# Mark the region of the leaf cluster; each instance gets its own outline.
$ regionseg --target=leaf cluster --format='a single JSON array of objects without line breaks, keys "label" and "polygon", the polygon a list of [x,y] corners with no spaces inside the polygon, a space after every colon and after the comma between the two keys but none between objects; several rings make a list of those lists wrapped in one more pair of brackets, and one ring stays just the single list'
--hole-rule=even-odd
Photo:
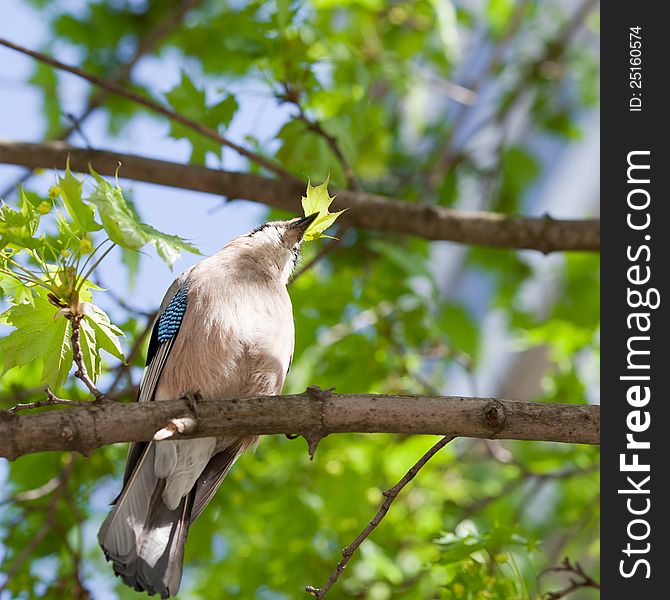
[{"label": "leaf cluster", "polygon": [[[160,257],[172,266],[182,250],[198,253],[192,245],[176,236],[165,234],[142,222],[124,197],[120,187],[112,185],[91,169],[96,184],[88,197],[83,194],[83,182],[74,177],[68,166],[45,198],[21,190],[19,204],[16,209],[3,202],[0,208],[0,292],[11,305],[0,316],[0,323],[15,329],[0,339],[0,374],[34,362],[41,365],[40,385],[48,385],[55,391],[64,384],[72,365],[73,355],[71,340],[73,318],[82,317],[80,339],[84,365],[94,382],[102,372],[101,349],[122,361],[124,357],[119,339],[123,334],[102,309],[92,303],[92,291],[100,289],[90,279],[104,257],[117,245],[128,251],[136,251],[148,244],[153,244]],[[105,236],[97,245],[95,239]]]}]

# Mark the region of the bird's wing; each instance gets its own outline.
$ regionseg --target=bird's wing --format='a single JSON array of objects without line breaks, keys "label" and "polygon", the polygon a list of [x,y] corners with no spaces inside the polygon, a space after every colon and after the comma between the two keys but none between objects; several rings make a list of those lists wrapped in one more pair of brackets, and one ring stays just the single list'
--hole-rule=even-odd
[{"label": "bird's wing", "polygon": [[[145,370],[140,385],[137,401],[142,402],[153,401],[158,381],[173,345],[187,305],[188,277],[191,269],[188,269],[174,281],[164,296],[158,315],[154,323],[147,353]],[[123,483],[124,488],[130,477],[147,446],[147,442],[131,443],[128,455]]]},{"label": "bird's wing", "polygon": [[232,444],[213,456],[209,461],[202,473],[197,479],[195,489],[195,493],[191,515],[191,523],[197,518],[209,502],[215,493],[233,465],[245,449],[253,442],[254,438],[243,438],[237,440]]}]

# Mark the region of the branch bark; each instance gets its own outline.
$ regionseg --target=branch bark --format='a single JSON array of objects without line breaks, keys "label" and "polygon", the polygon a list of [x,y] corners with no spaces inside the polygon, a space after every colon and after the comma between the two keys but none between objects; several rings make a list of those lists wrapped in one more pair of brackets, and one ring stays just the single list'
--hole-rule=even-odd
[{"label": "branch bark", "polygon": [[[511,216],[495,213],[456,210],[438,206],[411,203],[398,199],[354,191],[338,191],[333,206],[335,210],[350,208],[340,219],[349,225],[380,231],[414,235],[431,240],[446,240],[463,243],[517,249],[534,249],[546,253],[554,251],[598,251],[600,244],[600,220],[556,220],[547,216],[538,218]],[[304,191],[304,184],[293,180],[279,180],[250,174],[211,169],[196,165],[187,165],[106,151],[77,148],[60,142],[38,144],[0,140],[0,163],[21,165],[33,168],[63,168],[69,155],[72,170],[87,172],[90,163],[100,174],[113,176],[121,163],[120,175],[124,178],[197,191],[224,195],[232,199],[245,199],[296,212],[301,212],[299,201]]]},{"label": "branch bark", "polygon": [[123,404],[110,401],[100,401],[87,406],[20,415],[9,411],[0,411],[0,457],[14,459],[25,454],[43,451],[79,451],[85,453],[103,445],[122,442],[151,440],[169,421],[187,416],[195,419],[198,428],[188,438],[228,435],[250,435],[299,433],[311,440],[333,433],[357,432],[370,433],[443,434],[450,432],[457,436],[498,439],[538,440],[574,443],[599,444],[600,410],[598,406],[526,402],[480,398],[428,396],[356,395],[340,395],[309,388],[304,394],[194,401],[185,399],[146,403]]}]

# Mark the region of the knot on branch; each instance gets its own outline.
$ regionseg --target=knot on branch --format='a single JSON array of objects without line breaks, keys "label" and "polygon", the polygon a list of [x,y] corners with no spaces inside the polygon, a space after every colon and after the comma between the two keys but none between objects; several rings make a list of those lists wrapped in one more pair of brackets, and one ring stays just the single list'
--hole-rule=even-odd
[{"label": "knot on branch", "polygon": [[493,399],[484,409],[484,425],[493,432],[496,433],[504,428],[506,420],[506,413],[503,404],[497,400]]},{"label": "knot on branch", "polygon": [[322,590],[311,585],[307,585],[304,590],[309,594],[313,596],[318,599],[322,598],[323,596]]},{"label": "knot on branch", "polygon": [[319,402],[319,408],[318,423],[316,423],[311,431],[300,433],[304,437],[308,444],[308,452],[311,460],[313,460],[318,444],[325,436],[325,405],[327,401],[331,396],[335,388],[323,389],[315,385],[307,387],[305,394]]},{"label": "knot on branch", "polygon": [[77,434],[75,429],[69,425],[64,425],[61,430],[60,437],[66,442],[70,442],[74,440]]}]

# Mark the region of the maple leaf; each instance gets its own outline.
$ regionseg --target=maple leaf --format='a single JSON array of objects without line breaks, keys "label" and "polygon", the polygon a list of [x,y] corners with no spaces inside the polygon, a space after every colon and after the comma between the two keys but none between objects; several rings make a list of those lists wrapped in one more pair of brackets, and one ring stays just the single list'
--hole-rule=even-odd
[{"label": "maple leaf", "polygon": [[312,186],[310,181],[308,181],[306,196],[302,196],[302,205],[305,216],[318,213],[317,218],[310,224],[305,233],[303,239],[307,241],[317,240],[324,237],[333,238],[322,233],[331,226],[336,220],[346,209],[332,213],[328,210],[334,198],[329,196],[327,187],[330,179],[328,177],[325,182],[317,186]]}]

